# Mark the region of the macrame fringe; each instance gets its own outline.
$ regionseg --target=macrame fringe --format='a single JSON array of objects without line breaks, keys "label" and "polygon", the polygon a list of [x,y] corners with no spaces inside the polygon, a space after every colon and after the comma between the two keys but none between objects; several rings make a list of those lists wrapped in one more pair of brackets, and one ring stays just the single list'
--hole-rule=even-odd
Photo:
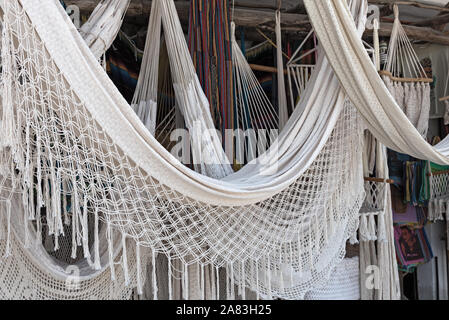
[{"label": "macrame fringe", "polygon": [[137,275],[137,291],[138,295],[142,295],[143,293],[142,271],[142,267],[141,262],[142,264],[141,257],[141,251],[139,243],[136,243],[136,258],[137,272],[136,277]]},{"label": "macrame fringe", "polygon": [[156,256],[157,254],[153,248],[152,253],[152,271],[153,289],[153,299],[156,300],[158,299],[158,288],[156,270]]}]

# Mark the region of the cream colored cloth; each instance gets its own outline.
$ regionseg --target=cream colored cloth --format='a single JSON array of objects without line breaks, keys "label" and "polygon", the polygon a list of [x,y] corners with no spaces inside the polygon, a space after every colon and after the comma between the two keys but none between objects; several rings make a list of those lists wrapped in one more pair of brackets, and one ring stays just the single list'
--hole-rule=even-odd
[{"label": "cream colored cloth", "polygon": [[417,158],[430,160],[436,163],[445,165],[449,164],[449,138],[433,147],[424,140],[395,101],[378,74],[357,34],[354,22],[348,7],[345,1],[333,0],[304,0],[305,5],[312,23],[329,60],[346,93],[364,118],[369,129],[384,145],[396,151],[408,154]]},{"label": "cream colored cloth", "polygon": [[[220,181],[206,177],[187,168],[157,142],[127,103],[93,56],[60,6],[55,5],[52,0],[47,0],[37,3],[31,0],[22,0],[21,2],[55,62],[79,97],[114,143],[140,167],[150,175],[167,186],[192,199],[215,205],[246,205],[265,200],[285,189],[301,176],[320,152],[332,131],[342,109],[345,96],[325,58],[318,62],[317,71],[310,83],[320,83],[316,86],[311,85],[305,94],[308,98],[297,108],[280,135],[278,144],[261,157],[242,170]],[[70,52],[70,63],[67,63],[67,52]],[[54,12],[56,7],[60,11],[58,16]],[[50,19],[52,24],[47,24]]]}]

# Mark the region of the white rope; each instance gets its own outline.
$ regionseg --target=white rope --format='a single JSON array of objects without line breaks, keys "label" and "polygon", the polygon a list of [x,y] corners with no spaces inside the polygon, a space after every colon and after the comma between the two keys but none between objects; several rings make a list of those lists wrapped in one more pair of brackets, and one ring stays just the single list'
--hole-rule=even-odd
[{"label": "white rope", "polygon": [[[3,79],[15,98],[6,95],[2,102],[11,101],[11,105],[3,104],[12,118],[9,144],[14,160],[6,161],[8,178],[16,183],[24,199],[28,199],[35,179],[26,179],[31,167],[39,167],[44,176],[51,177],[51,185],[46,181],[43,196],[46,208],[51,208],[50,194],[64,181],[70,181],[71,190],[61,190],[62,195],[71,194],[74,203],[88,203],[88,214],[94,214],[94,207],[107,228],[109,239],[101,241],[106,255],[115,249],[113,238],[121,240],[123,235],[136,243],[136,257],[127,260],[136,264],[136,279],[140,293],[145,279],[140,278],[145,264],[142,250],[146,247],[159,254],[169,255],[183,263],[186,288],[190,285],[189,266],[199,265],[231,266],[232,284],[249,286],[256,285],[259,296],[290,299],[302,298],[308,290],[325,282],[330,272],[343,257],[347,239],[355,232],[362,197],[361,144],[358,118],[325,57],[321,54],[302,101],[286,124],[275,146],[238,172],[220,180],[205,177],[184,167],[158,144],[113,85],[92,55],[84,54],[88,49],[58,12],[53,0],[34,1],[7,2],[5,23],[9,29],[4,33],[12,47],[2,51]],[[196,165],[210,162],[223,170],[225,162],[221,145],[214,135],[203,141],[204,130],[214,128],[208,105],[195,74],[173,1],[154,1],[160,6],[177,101],[188,126],[200,121],[200,128],[193,128],[194,146],[199,149],[205,142],[210,152],[196,161]],[[78,205],[73,207],[75,243],[82,241],[81,211]],[[34,138],[26,138],[26,123],[31,123],[29,137],[41,136],[40,163],[36,161],[38,152]],[[62,234],[57,211],[49,220],[54,233]],[[110,270],[119,281],[120,260],[113,256]],[[287,263],[286,275],[275,277],[276,273]],[[18,81],[25,72],[30,81]],[[322,240],[323,229],[327,230],[328,240]],[[205,173],[213,177],[216,171],[206,169]],[[49,15],[55,17],[52,24],[47,23]],[[252,263],[258,264],[253,273],[250,267]],[[189,290],[183,290],[186,298],[191,296]],[[243,271],[237,267],[242,261],[245,267]],[[51,175],[58,168],[62,174]],[[20,43],[30,43],[32,47],[25,46]]]}]

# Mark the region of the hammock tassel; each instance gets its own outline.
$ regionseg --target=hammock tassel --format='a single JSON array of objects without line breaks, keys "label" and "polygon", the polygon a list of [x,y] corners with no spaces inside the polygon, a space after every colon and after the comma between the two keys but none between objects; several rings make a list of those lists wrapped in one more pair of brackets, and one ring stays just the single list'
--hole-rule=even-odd
[{"label": "hammock tassel", "polygon": [[260,299],[259,282],[259,263],[257,260],[256,265],[256,291],[255,289],[256,293],[256,300],[259,300]]},{"label": "hammock tassel", "polygon": [[205,277],[204,268],[204,264],[201,264],[200,267],[200,284],[201,296],[201,300],[205,300]]},{"label": "hammock tassel", "polygon": [[115,266],[113,250],[112,232],[112,226],[111,228],[110,222],[108,222],[107,227],[107,236],[108,246],[109,262],[110,266],[111,280],[114,281],[116,280],[115,270]]},{"label": "hammock tassel", "polygon": [[152,251],[152,271],[153,289],[153,299],[156,300],[158,299],[158,287],[156,273],[156,258],[157,254],[153,248]]},{"label": "hammock tassel", "polygon": [[184,271],[184,289],[183,287],[184,298],[185,300],[189,300],[189,279],[188,272],[189,274],[188,266],[189,265],[185,264]]},{"label": "hammock tassel", "polygon": [[300,243],[301,245],[300,235],[298,231],[297,247],[298,249],[299,264],[298,262],[298,274],[301,279],[302,275],[303,267],[304,262],[302,256],[302,252],[299,251],[299,250],[301,247]]},{"label": "hammock tassel", "polygon": [[219,267],[215,267],[216,286],[216,300],[220,300],[220,280],[219,271]]},{"label": "hammock tassel", "polygon": [[24,223],[23,228],[24,226],[24,232],[25,240],[24,247],[28,249],[29,247],[29,235],[28,224],[27,215],[28,217],[27,211],[29,210],[28,206],[29,202],[29,190],[25,191],[24,191],[22,199],[23,201],[24,212],[23,213]]},{"label": "hammock tassel", "polygon": [[242,298],[242,300],[245,300],[246,296],[246,292],[245,279],[246,279],[245,272],[245,263],[246,262],[242,261],[241,279],[240,281],[241,285],[241,290],[240,295]]},{"label": "hammock tassel", "polygon": [[37,158],[36,162],[37,166],[37,195],[36,212],[39,211],[43,204],[42,186],[42,182],[41,153],[41,147],[40,142],[41,144],[41,139],[39,134],[37,134],[36,140]]},{"label": "hammock tassel", "polygon": [[100,256],[99,247],[99,221],[98,208],[95,209],[94,222],[94,266],[95,270],[100,270],[101,268]]},{"label": "hammock tassel", "polygon": [[83,248],[84,258],[88,259],[88,258],[92,257],[89,250],[88,233],[89,232],[88,227],[88,215],[87,202],[87,198],[88,197],[84,196],[83,206],[82,225],[82,238]]},{"label": "hammock tassel", "polygon": [[[11,38],[9,37],[10,31],[8,27],[8,23],[3,23],[2,42],[2,65],[3,71],[3,75],[2,98],[3,116],[0,125],[0,137],[1,135],[0,143],[1,141],[0,148],[13,145],[14,133],[16,127],[14,121],[15,117],[14,116],[12,93],[12,80],[10,70],[9,70],[13,64],[12,59],[13,55],[10,46],[11,42]],[[5,57],[9,61],[4,61]]]},{"label": "hammock tassel", "polygon": [[73,184],[72,191],[72,200],[71,204],[72,220],[72,251],[71,255],[72,259],[75,259],[76,257],[77,246],[76,235],[76,220],[75,207],[74,205],[75,201],[75,197],[73,193],[75,192],[74,189],[75,188]]},{"label": "hammock tassel", "polygon": [[173,278],[172,271],[172,263],[170,253],[168,256],[168,288],[169,300],[173,300],[173,281],[172,276]]},{"label": "hammock tassel", "polygon": [[10,249],[11,243],[11,205],[10,201],[6,201],[6,221],[7,225],[6,242],[5,252],[3,256],[3,258],[8,258],[10,255],[11,257],[11,247]]},{"label": "hammock tassel", "polygon": [[71,225],[70,224],[70,217],[69,219],[68,209],[67,196],[65,193],[68,189],[67,185],[65,181],[63,181],[63,196],[62,203],[63,207],[62,208],[64,216],[64,224],[67,226]]},{"label": "hammock tassel", "polygon": [[377,241],[380,242],[387,242],[386,230],[385,217],[385,212],[383,211],[381,212],[379,212],[378,217]]},{"label": "hammock tassel", "polygon": [[126,234],[123,233],[122,236],[122,252],[123,268],[125,281],[125,285],[128,286],[130,282],[129,277],[128,264],[127,257],[126,238]]},{"label": "hammock tassel", "polygon": [[369,215],[368,226],[369,236],[370,240],[374,241],[377,240],[376,229],[376,225],[375,220],[374,213],[370,213]]},{"label": "hammock tassel", "polygon": [[[267,269],[266,267],[267,272],[267,276],[268,292],[268,300],[272,300],[272,286],[271,282],[272,276],[272,271],[271,267],[270,258],[268,257],[266,262],[267,264]],[[311,261],[313,260],[311,259],[310,259]]]},{"label": "hammock tassel", "polygon": [[281,265],[280,263],[279,272],[279,281],[280,285],[279,286],[279,290],[280,292],[284,292],[285,289],[284,284],[284,278]]}]

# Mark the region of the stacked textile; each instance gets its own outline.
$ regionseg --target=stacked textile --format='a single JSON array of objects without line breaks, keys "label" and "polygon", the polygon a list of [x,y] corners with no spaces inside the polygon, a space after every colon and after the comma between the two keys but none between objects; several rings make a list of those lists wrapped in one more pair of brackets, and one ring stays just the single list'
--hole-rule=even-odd
[{"label": "stacked textile", "polygon": [[429,262],[433,257],[432,249],[426,235],[424,228],[416,229],[411,229],[406,226],[395,226],[395,244],[398,262],[400,270],[407,272],[412,272],[416,266]]},{"label": "stacked textile", "polygon": [[405,163],[404,174],[405,172],[404,181],[404,198],[405,202],[410,203],[415,206],[426,206],[430,197],[430,191],[429,180],[427,175],[428,171],[428,166],[427,162],[423,161],[408,161]]}]

